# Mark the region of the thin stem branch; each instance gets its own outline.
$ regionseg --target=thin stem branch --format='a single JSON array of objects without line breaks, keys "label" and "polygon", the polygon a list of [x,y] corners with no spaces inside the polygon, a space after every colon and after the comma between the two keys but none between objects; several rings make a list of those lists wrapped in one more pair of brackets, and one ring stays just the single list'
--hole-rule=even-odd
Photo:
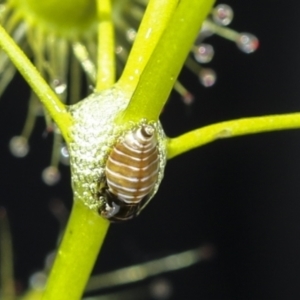
[{"label": "thin stem branch", "polygon": [[114,28],[112,19],[112,15],[111,0],[97,0],[97,8],[99,24],[98,25],[98,42],[97,65],[97,73],[96,90],[99,91],[111,87],[115,82],[116,63],[115,60]]},{"label": "thin stem branch", "polygon": [[178,4],[179,0],[170,0],[166,1],[156,0],[150,0],[144,15],[132,48],[121,77],[118,83],[123,89],[127,90],[129,94],[132,94],[146,65],[156,46],[172,15]]},{"label": "thin stem branch", "polygon": [[216,34],[228,40],[234,41],[235,43],[240,35],[240,33],[234,30],[227,27],[223,27],[216,24],[211,21],[207,20],[204,23],[206,28],[209,30],[210,30]]},{"label": "thin stem branch", "polygon": [[100,216],[94,211],[85,206],[81,201],[75,200],[73,206],[71,215],[60,246],[58,250],[54,265],[51,271],[47,284],[46,290],[43,296],[42,300],[50,300],[81,299],[82,294],[89,278],[97,257],[105,238],[109,226],[109,222]]},{"label": "thin stem branch", "polygon": [[37,70],[22,51],[16,44],[10,36],[5,31],[1,25],[0,28],[0,46],[5,52],[36,94],[41,101],[45,106],[50,115],[53,119],[61,131],[67,143],[70,139],[69,134],[68,135],[69,128],[72,123],[72,119],[66,108],[59,99],[54,92],[45,81],[41,76]]},{"label": "thin stem branch", "polygon": [[259,133],[279,130],[294,129],[300,128],[300,113],[290,113],[292,114],[274,115],[258,117],[253,117],[222,122],[206,126],[189,132],[175,138],[170,138],[168,141],[168,159],[172,158],[188,151],[219,139],[234,137],[243,135]]},{"label": "thin stem branch", "polygon": [[[114,287],[115,288],[121,285],[136,283],[139,281],[144,281],[151,277],[161,275],[167,272],[179,270],[209,259],[213,256],[213,247],[209,245],[206,245],[185,251],[172,254],[145,262],[116,270],[93,276],[88,283],[86,291],[91,291],[110,288]],[[134,272],[135,276],[131,276]]]},{"label": "thin stem branch", "polygon": [[181,0],[178,4],[165,31],[161,37],[141,76],[136,89],[126,110],[123,117],[123,121],[137,121],[144,117],[150,120],[157,120],[170,93],[187,56],[204,20],[212,7],[214,0]]}]

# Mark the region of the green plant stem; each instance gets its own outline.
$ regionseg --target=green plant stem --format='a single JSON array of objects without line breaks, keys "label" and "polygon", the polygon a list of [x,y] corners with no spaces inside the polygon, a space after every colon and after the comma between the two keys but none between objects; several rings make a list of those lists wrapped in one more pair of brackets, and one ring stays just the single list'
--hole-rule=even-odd
[{"label": "green plant stem", "polygon": [[97,0],[98,21],[98,40],[97,75],[96,90],[98,91],[109,88],[114,84],[115,80],[116,63],[115,60],[114,28],[112,19],[112,15],[111,0]]},{"label": "green plant stem", "polygon": [[123,121],[138,121],[143,118],[156,121],[158,118],[175,82],[193,43],[199,31],[202,24],[210,10],[214,2],[213,0],[181,0],[178,4],[165,31],[162,35],[140,78],[137,87],[127,108],[123,116]]},{"label": "green plant stem", "polygon": [[29,60],[23,52],[15,43],[9,35],[8,35],[1,25],[0,28],[0,46],[5,52],[36,94],[41,101],[45,106],[50,115],[53,119],[59,128],[66,141],[69,142],[70,138],[68,133],[70,126],[72,123],[72,119],[66,108],[54,92],[45,81],[41,76],[37,70]]},{"label": "green plant stem", "polygon": [[234,137],[243,135],[259,133],[279,130],[294,129],[300,128],[300,113],[290,113],[292,114],[274,115],[258,117],[253,117],[222,122],[206,126],[189,132],[175,138],[170,138],[167,145],[168,151],[168,160],[176,156],[219,139]]},{"label": "green plant stem", "polygon": [[42,300],[63,300],[70,299],[74,300],[81,299],[85,286],[89,278],[95,262],[104,240],[109,226],[109,222],[100,216],[94,211],[90,209],[81,202],[75,200],[73,206],[71,215],[60,246],[58,250],[54,265],[51,271],[47,284],[46,290],[43,296]]},{"label": "green plant stem", "polygon": [[118,83],[122,88],[124,90],[131,96],[149,59],[153,52],[175,9],[178,4],[179,0],[170,0],[166,1],[156,0],[150,0],[144,15],[132,48],[121,77]]},{"label": "green plant stem", "polygon": [[13,252],[12,241],[9,223],[6,212],[4,208],[0,207],[0,241],[1,239],[0,248],[0,284],[1,282],[0,298],[4,300],[16,300],[14,281],[13,266]]}]

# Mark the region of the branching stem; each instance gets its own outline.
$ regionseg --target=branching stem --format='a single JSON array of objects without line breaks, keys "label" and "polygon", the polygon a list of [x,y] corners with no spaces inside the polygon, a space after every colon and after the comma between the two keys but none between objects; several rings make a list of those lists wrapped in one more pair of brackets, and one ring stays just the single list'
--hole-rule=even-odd
[{"label": "branching stem", "polygon": [[239,136],[243,135],[259,133],[278,130],[295,129],[300,128],[300,113],[290,113],[292,114],[274,115],[258,117],[253,117],[222,122],[206,126],[189,132],[175,138],[170,138],[168,142],[168,158],[170,159],[176,156],[184,153],[188,151],[219,139]]}]

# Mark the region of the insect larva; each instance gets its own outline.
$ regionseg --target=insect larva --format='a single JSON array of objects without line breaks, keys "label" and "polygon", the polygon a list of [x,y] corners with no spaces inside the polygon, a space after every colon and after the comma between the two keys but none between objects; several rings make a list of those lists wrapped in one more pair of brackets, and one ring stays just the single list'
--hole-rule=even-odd
[{"label": "insect larva", "polygon": [[159,156],[157,146],[157,139],[155,133],[155,128],[151,125],[143,125],[136,129],[126,134],[121,142],[117,143],[111,152],[108,158],[105,171],[106,175],[107,187],[105,192],[107,204],[105,210],[101,212],[105,217],[113,221],[125,220],[129,219],[138,214],[146,200],[148,195],[152,192],[158,177],[159,163]]}]

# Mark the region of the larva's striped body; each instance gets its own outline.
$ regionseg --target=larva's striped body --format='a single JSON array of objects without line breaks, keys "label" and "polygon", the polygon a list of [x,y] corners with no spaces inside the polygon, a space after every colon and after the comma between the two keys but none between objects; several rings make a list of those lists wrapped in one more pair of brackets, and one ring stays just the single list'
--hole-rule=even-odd
[{"label": "larva's striped body", "polygon": [[150,125],[143,125],[135,130],[127,133],[122,141],[116,144],[109,156],[106,165],[106,171],[107,189],[106,193],[108,205],[111,209],[102,214],[110,220],[116,221],[129,219],[136,215],[143,206],[146,200],[148,195],[152,192],[158,177],[159,163],[159,156],[157,148],[157,141],[154,127]]}]

